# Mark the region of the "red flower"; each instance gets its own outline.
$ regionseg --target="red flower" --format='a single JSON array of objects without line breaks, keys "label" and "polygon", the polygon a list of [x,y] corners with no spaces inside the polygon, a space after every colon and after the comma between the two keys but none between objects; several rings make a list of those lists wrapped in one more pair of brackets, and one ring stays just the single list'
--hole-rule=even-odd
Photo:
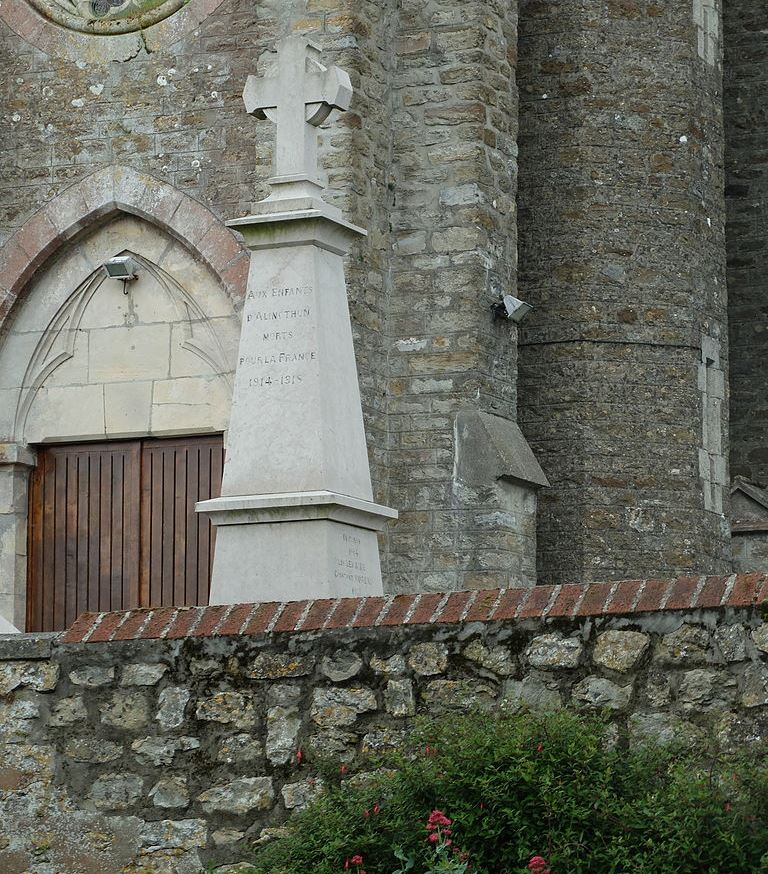
[{"label": "red flower", "polygon": [[360,854],[356,854],[350,859],[351,863],[355,865],[360,866],[363,864],[363,858]]},{"label": "red flower", "polygon": [[547,861],[542,857],[537,855],[531,858],[527,866],[533,874],[551,874],[551,870],[548,865]]},{"label": "red flower", "polygon": [[365,819],[369,818],[370,813],[368,809],[365,809],[363,812],[363,816]]},{"label": "red flower", "polygon": [[299,748],[296,752],[295,759],[296,757],[297,764],[301,764],[303,757],[303,753],[301,749]]},{"label": "red flower", "polygon": [[343,777],[348,772],[348,768],[347,764],[342,764],[340,767],[340,773]]},{"label": "red flower", "polygon": [[380,812],[380,807],[378,803],[375,803],[372,809],[373,814],[376,815]]},{"label": "red flower", "polygon": [[453,822],[440,811],[436,809],[432,811],[428,819],[426,828],[429,830],[433,830],[441,826],[450,826]]},{"label": "red flower", "polygon": [[732,806],[731,802],[727,801],[726,803],[725,801],[724,808],[725,812],[731,812],[732,810]]},{"label": "red flower", "polygon": [[537,753],[541,753],[543,750],[543,743],[539,742],[537,746]]},{"label": "red flower", "polygon": [[439,834],[436,832],[434,832],[428,835],[428,841],[432,843],[437,843],[439,840]]}]

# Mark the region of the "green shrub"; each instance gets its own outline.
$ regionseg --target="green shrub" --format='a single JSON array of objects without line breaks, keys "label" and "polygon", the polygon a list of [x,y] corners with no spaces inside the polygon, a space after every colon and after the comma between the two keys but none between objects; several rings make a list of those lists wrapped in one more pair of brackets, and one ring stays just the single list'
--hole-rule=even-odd
[{"label": "green shrub", "polygon": [[254,861],[254,871],[265,874],[340,874],[347,858],[361,854],[367,874],[391,874],[404,866],[396,855],[415,858],[414,874],[432,870],[427,863],[432,851],[426,840],[425,822],[435,808],[452,818],[452,842],[469,853],[469,873],[502,874],[524,872],[533,856],[544,856],[553,874],[743,874],[768,871],[768,756],[763,748],[742,759],[710,759],[700,751],[655,746],[627,749],[612,743],[604,722],[564,712],[545,716],[492,716],[480,714],[421,723],[411,737],[408,748],[378,763],[380,769],[369,782],[338,780],[339,767],[334,766],[335,782],[319,800],[291,820],[288,835],[260,849]]}]

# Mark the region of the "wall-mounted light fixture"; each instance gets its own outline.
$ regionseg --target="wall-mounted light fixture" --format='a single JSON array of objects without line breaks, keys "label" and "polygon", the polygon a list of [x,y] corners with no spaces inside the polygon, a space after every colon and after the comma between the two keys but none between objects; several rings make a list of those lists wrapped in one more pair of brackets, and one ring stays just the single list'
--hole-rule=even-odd
[{"label": "wall-mounted light fixture", "polygon": [[138,278],[138,266],[135,261],[131,256],[117,256],[106,261],[102,266],[103,272],[110,278],[121,280],[124,282],[134,280]]},{"label": "wall-mounted light fixture", "polygon": [[519,323],[524,319],[527,314],[533,310],[533,306],[511,295],[504,295],[501,301],[497,301],[491,305],[494,321],[498,319],[504,319]]}]

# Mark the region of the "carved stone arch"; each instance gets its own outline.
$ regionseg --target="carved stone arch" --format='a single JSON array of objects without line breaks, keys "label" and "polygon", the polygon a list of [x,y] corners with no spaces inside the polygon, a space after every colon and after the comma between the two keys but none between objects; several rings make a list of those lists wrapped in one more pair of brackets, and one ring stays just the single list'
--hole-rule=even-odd
[{"label": "carved stone arch", "polygon": [[65,243],[97,221],[122,212],[140,217],[160,227],[183,244],[208,265],[238,308],[244,296],[249,265],[249,254],[235,236],[211,210],[185,193],[154,177],[123,166],[113,165],[96,172],[69,188],[28,219],[0,250],[0,326],[39,268]]}]

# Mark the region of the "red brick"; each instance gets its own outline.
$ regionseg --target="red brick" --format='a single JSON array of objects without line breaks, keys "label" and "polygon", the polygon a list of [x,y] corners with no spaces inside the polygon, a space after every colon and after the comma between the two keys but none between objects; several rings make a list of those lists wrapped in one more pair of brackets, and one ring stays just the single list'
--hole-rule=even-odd
[{"label": "red brick", "polygon": [[418,604],[412,614],[407,623],[409,625],[428,624],[444,596],[442,593],[426,593],[421,595]]},{"label": "red brick", "polygon": [[547,616],[550,617],[570,617],[574,614],[576,607],[586,588],[583,584],[564,584],[562,588]]},{"label": "red brick", "polygon": [[712,608],[719,607],[723,598],[729,578],[728,576],[708,576],[702,589],[694,606],[698,608]]},{"label": "red brick", "polygon": [[632,612],[632,608],[643,582],[639,580],[628,580],[619,582],[619,583],[610,601],[606,606],[604,610],[604,614],[623,614]]},{"label": "red brick", "polygon": [[436,618],[435,622],[441,624],[453,624],[459,622],[462,614],[473,593],[466,591],[452,593],[440,613]]},{"label": "red brick", "polygon": [[227,636],[238,635],[245,622],[249,617],[254,608],[254,604],[241,604],[236,606],[225,621],[215,633],[220,636]]},{"label": "red brick", "polygon": [[294,631],[298,622],[307,606],[308,601],[295,601],[287,603],[273,630],[275,633]]},{"label": "red brick", "polygon": [[199,622],[196,627],[188,631],[186,637],[205,637],[210,636],[221,622],[230,607],[226,605],[207,606],[204,610],[202,618]]},{"label": "red brick", "polygon": [[603,614],[607,600],[610,594],[612,587],[612,583],[592,583],[587,585],[586,593],[579,607],[576,615],[581,616],[594,616]]},{"label": "red brick", "polygon": [[489,619],[490,614],[499,595],[500,589],[486,589],[478,592],[477,596],[466,617],[466,621],[485,621]]},{"label": "red brick", "polygon": [[381,597],[369,597],[365,599],[365,603],[360,613],[351,627],[357,628],[364,627],[372,627],[387,602],[385,598]]},{"label": "red brick", "polygon": [[667,580],[652,579],[645,582],[643,591],[635,607],[634,613],[645,612],[652,612],[660,609],[668,592],[673,585],[673,581]]},{"label": "red brick", "polygon": [[270,603],[259,604],[244,630],[242,634],[249,635],[261,634],[265,633],[281,605],[276,602],[268,602]]},{"label": "red brick", "polygon": [[[106,615],[99,624],[93,634],[89,637],[88,642],[105,642],[111,639],[117,628],[118,629],[126,615],[126,612],[114,612]],[[143,613],[143,618],[146,618],[146,613]]]},{"label": "red brick", "polygon": [[350,624],[363,600],[362,598],[343,598],[339,603],[326,627],[330,629],[337,629],[349,627]]},{"label": "red brick", "polygon": [[521,605],[532,593],[531,588],[514,588],[512,589],[501,590],[499,604],[488,619],[493,621],[514,619]]},{"label": "red brick", "polygon": [[80,615],[69,629],[65,633],[60,642],[64,644],[71,643],[80,643],[83,639],[94,626],[100,614],[96,613],[87,612]]},{"label": "red brick", "polygon": [[763,581],[763,575],[756,573],[738,574],[736,578],[735,584],[727,602],[728,606],[735,607],[744,607],[753,605],[755,603],[758,591],[758,586],[762,587]]},{"label": "red brick", "polygon": [[144,609],[140,610],[132,611],[126,620],[109,639],[113,640],[125,640],[138,639],[139,632],[152,611]]},{"label": "red brick", "polygon": [[154,611],[151,620],[143,630],[141,635],[142,639],[155,639],[161,637],[164,630],[171,625],[171,621],[175,616],[177,609],[172,607],[158,609]]},{"label": "red brick", "polygon": [[418,596],[411,594],[400,594],[395,597],[381,624],[383,626],[393,626],[403,624],[406,616],[416,600]]},{"label": "red brick", "polygon": [[198,620],[204,612],[206,608],[200,607],[192,607],[190,608],[180,608],[177,612],[176,617],[165,635],[165,639],[178,639],[186,637],[190,629]]},{"label": "red brick", "polygon": [[665,605],[665,609],[670,610],[683,610],[690,609],[693,605],[694,597],[697,589],[702,579],[699,575],[695,577],[681,577],[674,581],[672,589]]},{"label": "red brick", "polygon": [[[554,586],[536,586],[531,589],[531,594],[527,601],[522,606],[518,614],[519,619],[542,617],[552,595],[554,590]],[[499,618],[498,610],[494,618]]]},{"label": "red brick", "polygon": [[305,620],[297,630],[305,631],[322,629],[335,603],[335,599],[317,599],[313,604]]}]

